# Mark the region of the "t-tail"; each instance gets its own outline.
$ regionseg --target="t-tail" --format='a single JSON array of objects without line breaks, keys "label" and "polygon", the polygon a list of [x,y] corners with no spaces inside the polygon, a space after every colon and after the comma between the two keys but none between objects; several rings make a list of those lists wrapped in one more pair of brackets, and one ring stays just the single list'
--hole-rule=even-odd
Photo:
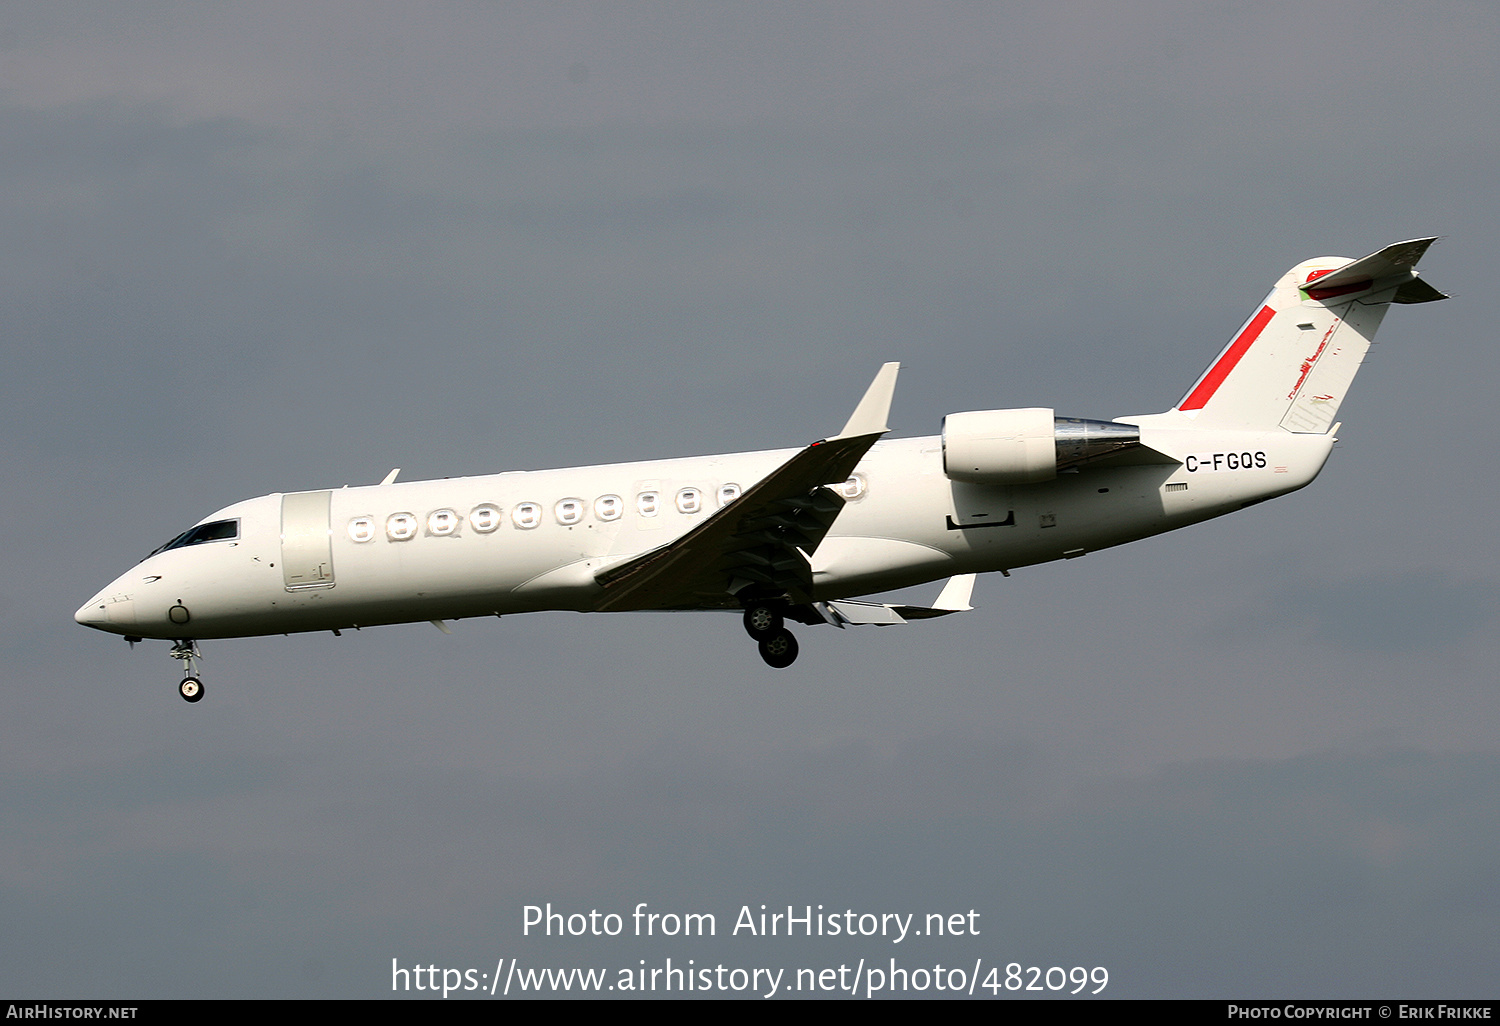
[{"label": "t-tail", "polygon": [[1267,430],[1277,427],[1298,434],[1326,434],[1332,429],[1341,403],[1390,304],[1424,303],[1449,298],[1418,277],[1415,266],[1435,238],[1399,242],[1361,259],[1322,257],[1301,263],[1285,273],[1253,315],[1172,411],[1192,420],[1196,428]]}]

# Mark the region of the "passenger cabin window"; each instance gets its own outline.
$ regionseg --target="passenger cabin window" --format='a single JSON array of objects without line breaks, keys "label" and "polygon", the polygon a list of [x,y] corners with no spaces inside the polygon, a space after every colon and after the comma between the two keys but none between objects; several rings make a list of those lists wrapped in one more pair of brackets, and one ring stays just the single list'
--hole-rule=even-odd
[{"label": "passenger cabin window", "polygon": [[659,510],[659,493],[652,491],[639,493],[636,502],[638,514],[644,517],[655,517]]},{"label": "passenger cabin window", "polygon": [[428,516],[427,527],[429,534],[436,536],[449,536],[455,533],[459,525],[459,518],[455,511],[448,509],[442,509],[433,512]]},{"label": "passenger cabin window", "polygon": [[470,514],[470,525],[478,533],[490,533],[497,529],[501,521],[501,514],[499,509],[494,506],[485,504],[477,507]]},{"label": "passenger cabin window", "polygon": [[147,558],[169,550],[211,542],[236,540],[239,536],[239,519],[232,519],[198,525],[180,535],[149,553]]},{"label": "passenger cabin window", "polygon": [[832,486],[847,500],[853,500],[861,498],[865,493],[867,485],[863,475],[855,474],[840,485]]},{"label": "passenger cabin window", "polygon": [[537,527],[541,521],[542,510],[538,504],[533,502],[525,502],[516,506],[512,513],[512,520],[519,529],[531,529]]},{"label": "passenger cabin window", "polygon": [[375,536],[375,523],[373,518],[368,516],[363,516],[352,519],[347,527],[350,539],[357,543],[364,543],[372,541]]},{"label": "passenger cabin window", "polygon": [[389,539],[395,541],[403,541],[413,539],[418,532],[419,522],[414,514],[407,512],[394,513],[387,519],[386,530]]},{"label": "passenger cabin window", "polygon": [[619,519],[623,511],[623,501],[620,496],[611,494],[602,496],[596,499],[594,505],[594,511],[597,518],[601,521],[607,522]]},{"label": "passenger cabin window", "polygon": [[701,493],[697,488],[682,488],[676,495],[676,506],[679,512],[686,514],[694,514],[700,511],[702,507]]},{"label": "passenger cabin window", "polygon": [[555,506],[555,515],[559,524],[566,525],[574,525],[581,521],[584,515],[585,505],[583,500],[575,498],[566,498],[557,502]]},{"label": "passenger cabin window", "polygon": [[727,483],[721,486],[718,493],[719,503],[721,507],[727,505],[736,499],[742,494],[739,484]]}]

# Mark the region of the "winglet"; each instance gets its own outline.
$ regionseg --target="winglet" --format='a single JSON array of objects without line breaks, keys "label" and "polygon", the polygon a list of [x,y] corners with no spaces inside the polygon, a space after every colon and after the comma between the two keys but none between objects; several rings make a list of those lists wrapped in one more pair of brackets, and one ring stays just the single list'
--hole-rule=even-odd
[{"label": "winglet", "polygon": [[388,485],[394,483],[397,477],[400,472],[401,468],[397,467],[392,469],[380,483],[380,485]]},{"label": "winglet", "polygon": [[951,577],[941,592],[933,606],[934,609],[946,611],[969,611],[974,607],[970,604],[977,574],[964,574]]},{"label": "winglet", "polygon": [[887,423],[899,366],[899,362],[888,362],[882,366],[840,434],[828,440],[886,433],[889,429]]}]

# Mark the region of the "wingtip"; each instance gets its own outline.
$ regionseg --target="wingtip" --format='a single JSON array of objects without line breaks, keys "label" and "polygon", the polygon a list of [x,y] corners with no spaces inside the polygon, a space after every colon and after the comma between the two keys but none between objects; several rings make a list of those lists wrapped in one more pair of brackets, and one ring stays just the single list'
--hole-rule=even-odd
[{"label": "wingtip", "polygon": [[972,610],[971,600],[977,574],[964,574],[951,577],[937,598],[933,608],[952,612]]},{"label": "wingtip", "polygon": [[900,363],[892,361],[883,364],[843,429],[835,438],[844,438],[875,434],[883,434],[889,430],[887,423]]}]

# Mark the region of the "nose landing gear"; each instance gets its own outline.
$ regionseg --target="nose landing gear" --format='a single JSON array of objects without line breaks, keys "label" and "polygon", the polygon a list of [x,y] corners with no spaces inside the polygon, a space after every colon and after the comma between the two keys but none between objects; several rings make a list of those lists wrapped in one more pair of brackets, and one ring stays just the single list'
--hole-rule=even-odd
[{"label": "nose landing gear", "polygon": [[796,639],[784,626],[785,618],[784,607],[781,603],[766,601],[752,601],[746,604],[743,621],[746,632],[757,642],[760,655],[767,664],[775,668],[784,668],[791,665],[796,659],[799,651]]},{"label": "nose landing gear", "polygon": [[176,640],[169,654],[173,658],[183,661],[185,675],[179,685],[179,693],[184,700],[190,703],[195,703],[203,699],[204,687],[195,662],[203,657],[194,640],[188,639]]}]

